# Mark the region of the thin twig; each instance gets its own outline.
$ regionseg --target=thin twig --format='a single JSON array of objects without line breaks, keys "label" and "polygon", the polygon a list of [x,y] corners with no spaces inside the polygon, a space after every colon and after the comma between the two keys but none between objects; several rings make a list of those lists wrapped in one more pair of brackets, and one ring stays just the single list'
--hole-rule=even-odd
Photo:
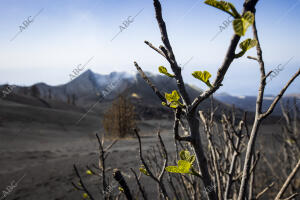
[{"label": "thin twig", "polygon": [[137,62],[134,62],[134,64],[136,68],[139,72],[142,77],[145,81],[152,89],[157,96],[159,97],[162,102],[166,102],[166,99],[165,98],[156,87],[145,74],[141,68],[139,66]]},{"label": "thin twig", "polygon": [[131,168],[131,170],[135,177],[137,183],[139,187],[139,189],[142,195],[144,200],[147,200],[147,196],[146,192],[141,184],[139,179],[135,171]]},{"label": "thin twig", "polygon": [[261,115],[261,118],[265,118],[272,113],[275,107],[287,89],[291,84],[300,74],[300,67],[297,72],[294,75],[288,82],[278,95],[276,97],[272,103],[267,111]]},{"label": "thin twig", "polygon": [[257,200],[263,196],[268,190],[274,186],[274,182],[271,183],[271,184],[267,186],[264,190],[257,194],[255,198]]},{"label": "thin twig", "polygon": [[300,167],[300,159],[299,159],[297,164],[294,168],[290,174],[287,178],[285,182],[275,198],[275,200],[279,200],[283,195],[288,187],[290,183],[296,174]]},{"label": "thin twig", "polygon": [[[161,179],[158,179],[153,173],[150,169],[148,165],[145,161],[142,153],[142,146],[140,136],[137,130],[138,129],[134,129],[134,131],[138,139],[139,145],[139,151],[140,159],[145,168],[149,175],[154,181],[158,183],[158,185],[161,190],[163,194],[166,199],[169,199],[169,197],[164,185]],[[160,178],[162,178],[162,174],[163,174],[161,171],[160,176],[161,174]],[[165,168],[165,164],[163,169],[164,170]]]},{"label": "thin twig", "polygon": [[146,44],[151,48],[157,52],[161,55],[166,58],[166,55],[159,49],[154,46],[149,42],[148,41],[144,41],[145,43]]},{"label": "thin twig", "polygon": [[95,199],[89,191],[82,179],[82,178],[75,164],[74,163],[73,167],[77,176],[79,179],[79,181],[83,189],[87,194],[91,200],[95,200]]}]

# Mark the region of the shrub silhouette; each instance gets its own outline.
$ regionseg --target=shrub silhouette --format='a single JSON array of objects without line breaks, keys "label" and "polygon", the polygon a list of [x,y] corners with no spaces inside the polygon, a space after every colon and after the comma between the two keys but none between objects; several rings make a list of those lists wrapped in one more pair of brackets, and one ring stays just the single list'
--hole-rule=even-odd
[{"label": "shrub silhouette", "polygon": [[113,101],[112,105],[106,112],[103,119],[102,124],[106,133],[110,134],[112,136],[121,137],[130,136],[134,135],[133,129],[136,128],[136,115],[134,110],[134,106],[125,96],[121,95],[117,98],[117,99]]}]

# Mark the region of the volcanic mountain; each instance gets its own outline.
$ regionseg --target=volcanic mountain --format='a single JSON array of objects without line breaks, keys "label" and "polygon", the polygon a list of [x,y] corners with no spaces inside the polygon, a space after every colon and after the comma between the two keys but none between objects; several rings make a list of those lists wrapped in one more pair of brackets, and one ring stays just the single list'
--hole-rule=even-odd
[{"label": "volcanic mountain", "polygon": [[[145,118],[149,119],[154,118],[173,118],[173,114],[170,110],[162,105],[160,100],[153,92],[138,73],[134,74],[130,74],[125,72],[113,72],[107,75],[103,75],[95,73],[90,70],[87,70],[75,79],[65,84],[56,86],[50,86],[44,83],[38,83],[28,87],[16,86],[11,93],[2,100],[18,103],[18,104],[42,107],[50,109],[66,110],[74,112],[89,113],[87,114],[101,116],[115,98],[120,94],[127,95],[135,105],[136,110],[140,118]],[[146,73],[150,79],[162,93],[166,92],[170,93],[177,88],[175,80],[165,76]],[[193,86],[187,84],[186,88],[189,94],[192,99],[201,94],[201,90]],[[216,100],[214,100],[214,105],[219,107],[217,114],[221,115],[221,112],[229,112],[232,108]],[[209,110],[211,105],[210,100],[202,102],[199,109],[207,111]],[[0,88],[2,91],[8,86],[3,84]],[[238,109],[238,114],[241,115],[242,111]]]}]

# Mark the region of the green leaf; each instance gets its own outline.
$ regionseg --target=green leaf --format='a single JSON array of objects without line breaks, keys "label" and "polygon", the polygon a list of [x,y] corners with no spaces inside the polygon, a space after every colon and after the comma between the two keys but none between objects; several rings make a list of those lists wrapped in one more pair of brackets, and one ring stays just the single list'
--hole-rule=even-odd
[{"label": "green leaf", "polygon": [[187,161],[183,160],[179,160],[178,163],[178,169],[183,173],[190,173],[191,163]]},{"label": "green leaf", "polygon": [[182,160],[188,160],[190,157],[190,152],[186,150],[181,150],[183,151],[180,151],[179,155]]},{"label": "green leaf", "polygon": [[170,94],[169,93],[165,93],[165,97],[167,101],[167,103],[163,102],[162,101],[162,105],[171,107],[172,108],[177,108],[178,106],[182,106],[184,105],[179,102],[180,97],[179,93],[175,90]]},{"label": "green leaf", "polygon": [[257,44],[257,40],[255,39],[251,40],[253,39],[249,38],[240,43],[239,47],[243,50],[246,51],[256,46]]},{"label": "green leaf", "polygon": [[162,105],[167,105],[172,108],[177,108],[179,106],[184,106],[183,104],[179,102],[180,96],[179,94],[175,89],[171,94],[165,93],[165,97],[168,103],[169,104],[167,104],[163,102],[162,101]]},{"label": "green leaf", "polygon": [[167,69],[163,66],[159,66],[159,68],[158,68],[160,73],[164,74],[165,75],[173,78],[174,77],[176,76],[174,75],[173,75],[169,73],[168,73]]},{"label": "green leaf", "polygon": [[209,5],[219,9],[225,12],[226,12],[231,15],[235,18],[236,18],[240,17],[240,15],[237,11],[233,4],[229,2],[223,1],[211,0],[207,0],[203,3],[205,3]]},{"label": "green leaf", "polygon": [[185,150],[181,150],[179,154],[181,159],[189,162],[192,164],[195,160],[195,156],[193,155],[191,156],[189,151]]},{"label": "green leaf", "polygon": [[251,26],[254,22],[254,14],[249,11],[247,11],[243,16],[243,17],[235,19],[233,22],[233,28],[236,34],[240,36],[244,36],[249,26]]},{"label": "green leaf", "polygon": [[190,170],[192,164],[190,162],[183,160],[179,160],[178,162],[178,166],[170,166],[166,167],[166,171],[173,173],[193,173]]},{"label": "green leaf", "polygon": [[149,176],[150,175],[144,167],[145,166],[142,166],[139,168],[140,172],[141,172],[146,175]]},{"label": "green leaf", "polygon": [[205,83],[207,86],[212,87],[212,86],[209,81],[209,79],[211,76],[211,74],[207,71],[201,72],[203,71],[196,71],[192,73],[193,76],[198,79]]},{"label": "green leaf", "polygon": [[84,199],[88,199],[89,197],[90,196],[86,193],[82,193],[84,194],[82,195]]},{"label": "green leaf", "polygon": [[119,191],[120,191],[124,193],[124,189],[122,187],[118,187]]},{"label": "green leaf", "polygon": [[177,101],[181,98],[180,97],[177,91],[175,89],[171,94],[165,93],[165,97],[168,102],[172,102]]},{"label": "green leaf", "polygon": [[179,170],[178,166],[168,166],[164,169],[167,171],[173,173],[183,173]]},{"label": "green leaf", "polygon": [[250,38],[247,39],[240,43],[239,47],[242,49],[239,53],[235,55],[235,58],[238,58],[244,55],[246,52],[247,51],[252,48],[256,46],[257,44],[257,40],[253,39],[253,40]]},{"label": "green leaf", "polygon": [[205,3],[209,5],[219,9],[223,11],[228,12],[230,11],[230,7],[228,3],[228,2],[223,1],[211,0],[207,0],[203,3]]},{"label": "green leaf", "polygon": [[292,145],[295,144],[295,140],[291,138],[289,138],[285,140],[290,146],[294,146]]},{"label": "green leaf", "polygon": [[175,90],[173,92],[172,90],[172,95],[175,101],[179,100],[180,98],[180,97],[179,93]]},{"label": "green leaf", "polygon": [[171,102],[169,106],[172,108],[176,108],[180,105],[179,102],[174,102],[176,101],[172,102]]},{"label": "green leaf", "polygon": [[248,11],[243,15],[243,18],[250,24],[245,24],[249,26],[248,27],[252,25],[254,22],[254,14],[252,12]]},{"label": "green leaf", "polygon": [[243,18],[236,18],[238,19],[234,19],[233,22],[233,28],[235,32],[235,34],[239,35],[240,36],[244,35],[245,33],[245,31],[243,27]]},{"label": "green leaf", "polygon": [[191,164],[194,162],[196,157],[195,156],[195,155],[191,156],[190,157],[188,160]]},{"label": "green leaf", "polygon": [[90,170],[86,170],[86,174],[91,175],[93,175],[93,172]]}]

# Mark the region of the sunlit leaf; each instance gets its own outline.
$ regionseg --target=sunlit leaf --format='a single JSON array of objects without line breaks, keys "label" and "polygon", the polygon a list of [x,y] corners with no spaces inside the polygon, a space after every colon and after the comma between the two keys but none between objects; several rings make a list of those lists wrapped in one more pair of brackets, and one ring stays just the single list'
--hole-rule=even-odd
[{"label": "sunlit leaf", "polygon": [[172,94],[167,94],[166,92],[166,98],[169,102],[178,101],[180,98],[180,96],[176,90],[174,90],[173,89]]},{"label": "sunlit leaf", "polygon": [[188,160],[190,157],[190,152],[186,150],[181,150],[183,151],[180,151],[179,155],[182,161],[183,160]]},{"label": "sunlit leaf", "polygon": [[247,28],[253,24],[254,22],[254,14],[252,12],[248,11],[243,15],[243,17],[246,21],[248,24],[246,24],[247,26]]},{"label": "sunlit leaf", "polygon": [[225,12],[226,12],[236,18],[240,17],[240,15],[237,11],[233,4],[229,2],[224,1],[212,0],[207,0],[203,3],[205,3],[209,5],[219,9]]},{"label": "sunlit leaf", "polygon": [[193,76],[198,79],[205,83],[207,86],[212,87],[212,85],[210,83],[209,79],[211,76],[211,74],[207,71],[201,72],[203,71],[196,71],[192,73]]},{"label": "sunlit leaf", "polygon": [[142,166],[139,168],[140,172],[141,172],[146,175],[149,176],[150,175],[144,167],[145,166]]},{"label": "sunlit leaf", "polygon": [[172,90],[172,95],[175,100],[179,100],[180,98],[180,97],[179,93],[175,90],[173,92]]},{"label": "sunlit leaf", "polygon": [[187,161],[183,160],[179,160],[178,162],[178,166],[170,166],[166,167],[166,171],[173,173],[191,173],[190,169],[191,167],[191,163]]},{"label": "sunlit leaf", "polygon": [[240,35],[238,36],[242,36],[246,33],[245,32],[243,25],[243,18],[240,18],[233,20],[233,28],[235,32],[235,34]]},{"label": "sunlit leaf", "polygon": [[240,43],[239,47],[243,50],[247,51],[248,50],[256,46],[257,44],[257,40],[253,39],[253,40],[250,38],[247,39]]},{"label": "sunlit leaf", "polygon": [[295,144],[295,140],[293,139],[289,139],[291,138],[285,140],[290,146],[294,146],[292,145]]},{"label": "sunlit leaf", "polygon": [[183,160],[190,162],[192,164],[195,160],[195,155],[193,155],[191,156],[189,151],[185,150],[181,150],[183,151],[180,151],[179,155],[182,161]]},{"label": "sunlit leaf", "polygon": [[179,94],[175,89],[171,94],[167,93],[165,93],[165,97],[168,103],[162,102],[162,105],[171,107],[172,108],[177,108],[179,106],[183,106],[183,104],[179,102],[180,96]]},{"label": "sunlit leaf", "polygon": [[176,101],[172,102],[171,102],[169,106],[172,108],[176,108],[180,105],[178,101],[174,102]]},{"label": "sunlit leaf", "polygon": [[254,22],[254,14],[249,11],[248,11],[240,18],[236,18],[233,22],[233,28],[236,34],[240,36],[244,36],[249,26],[251,26]]},{"label": "sunlit leaf", "polygon": [[124,189],[122,187],[118,187],[119,191],[120,191],[124,193]]},{"label": "sunlit leaf", "polygon": [[219,9],[223,11],[228,12],[230,11],[230,7],[228,3],[228,2],[223,1],[211,0],[207,0],[203,3],[205,3],[209,5]]},{"label": "sunlit leaf", "polygon": [[239,53],[235,55],[235,58],[238,58],[242,56],[246,53],[246,51],[256,46],[257,44],[257,40],[248,38],[249,39],[247,39],[244,41],[240,43],[239,47],[242,49],[240,53],[239,51]]},{"label": "sunlit leaf", "polygon": [[158,68],[160,73],[164,74],[165,75],[173,78],[174,77],[176,76],[174,75],[173,75],[169,73],[168,73],[167,69],[163,66],[159,66],[159,68]]},{"label": "sunlit leaf", "polygon": [[82,197],[85,199],[88,199],[89,197],[90,196],[86,193],[83,193]]},{"label": "sunlit leaf", "polygon": [[86,174],[91,175],[94,173],[90,170],[86,170]]}]

